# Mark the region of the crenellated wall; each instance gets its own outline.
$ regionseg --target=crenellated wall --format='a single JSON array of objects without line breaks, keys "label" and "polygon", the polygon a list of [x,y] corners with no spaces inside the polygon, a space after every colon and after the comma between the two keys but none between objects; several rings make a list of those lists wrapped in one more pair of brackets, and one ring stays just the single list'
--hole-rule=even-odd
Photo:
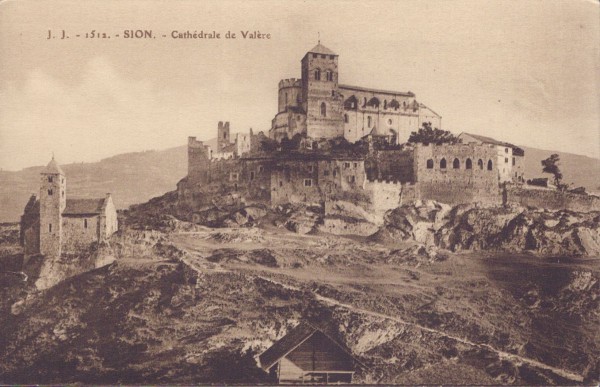
[{"label": "crenellated wall", "polygon": [[301,79],[291,78],[289,79],[284,79],[279,82],[278,105],[278,113],[284,112],[291,107],[301,107],[302,99],[302,90]]}]

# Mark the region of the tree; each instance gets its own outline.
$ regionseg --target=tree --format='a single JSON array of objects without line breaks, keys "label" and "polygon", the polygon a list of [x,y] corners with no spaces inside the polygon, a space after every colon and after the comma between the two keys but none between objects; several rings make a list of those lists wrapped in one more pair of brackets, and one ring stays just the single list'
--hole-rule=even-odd
[{"label": "tree", "polygon": [[552,174],[554,177],[554,183],[558,189],[562,189],[563,185],[561,183],[563,176],[560,170],[559,165],[560,158],[558,154],[553,154],[546,159],[541,161],[543,168],[542,172]]},{"label": "tree", "polygon": [[408,142],[411,143],[422,143],[427,144],[432,143],[436,144],[451,143],[455,143],[459,140],[450,132],[436,128],[432,128],[431,122],[424,122],[421,128],[416,132],[412,132],[409,137]]}]

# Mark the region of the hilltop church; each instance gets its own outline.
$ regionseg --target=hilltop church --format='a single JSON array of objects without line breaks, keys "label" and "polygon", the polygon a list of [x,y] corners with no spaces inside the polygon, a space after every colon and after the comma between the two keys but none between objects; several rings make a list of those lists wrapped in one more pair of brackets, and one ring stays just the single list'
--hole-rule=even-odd
[{"label": "hilltop church", "polygon": [[48,258],[58,258],[63,254],[76,254],[88,248],[93,244],[107,239],[118,230],[117,213],[110,194],[103,198],[93,199],[67,199],[66,192],[66,178],[63,171],[53,158],[41,173],[39,199],[32,195],[26,206],[20,222],[20,236],[25,255],[30,256],[40,254]]},{"label": "hilltop church", "polygon": [[394,145],[406,142],[411,132],[416,131],[426,122],[430,122],[434,128],[441,128],[441,116],[422,103],[417,102],[415,94],[409,91],[405,92],[373,89],[364,87],[339,84],[338,55],[320,43],[307,52],[301,61],[301,79],[284,79],[279,82],[278,112],[272,121],[269,137],[279,141],[283,138],[291,138],[298,133],[313,139],[343,137],[351,143],[356,142],[367,136],[385,138],[389,144]]}]

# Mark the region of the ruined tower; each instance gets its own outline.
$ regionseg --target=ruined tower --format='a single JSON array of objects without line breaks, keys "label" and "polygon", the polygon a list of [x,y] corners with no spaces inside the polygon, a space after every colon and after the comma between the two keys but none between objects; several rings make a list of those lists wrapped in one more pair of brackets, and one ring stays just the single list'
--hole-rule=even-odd
[{"label": "ruined tower", "polygon": [[64,173],[53,158],[41,173],[40,194],[40,253],[44,255],[48,258],[56,258],[60,257],[61,251],[62,224],[62,213],[66,206],[66,181]]},{"label": "ruined tower", "polygon": [[338,55],[319,43],[305,55],[301,62],[302,74],[302,106],[307,115],[307,135],[312,138],[331,138],[344,135],[342,100],[338,90]]},{"label": "ruined tower", "polygon": [[217,148],[217,152],[222,152],[225,148],[231,144],[230,131],[229,121],[224,123],[221,120],[218,124],[218,131]]}]

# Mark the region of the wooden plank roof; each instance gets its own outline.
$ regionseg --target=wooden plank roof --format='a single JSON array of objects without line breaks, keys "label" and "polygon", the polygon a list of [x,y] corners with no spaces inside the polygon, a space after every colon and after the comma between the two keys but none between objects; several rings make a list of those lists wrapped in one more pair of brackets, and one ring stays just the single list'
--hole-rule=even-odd
[{"label": "wooden plank roof", "polygon": [[306,322],[301,322],[284,336],[259,356],[260,363],[263,370],[267,371],[280,360],[286,356],[295,349],[307,340],[317,332],[321,333],[351,357],[354,362],[364,368],[366,366],[354,357],[348,348],[338,342],[321,330]]}]

